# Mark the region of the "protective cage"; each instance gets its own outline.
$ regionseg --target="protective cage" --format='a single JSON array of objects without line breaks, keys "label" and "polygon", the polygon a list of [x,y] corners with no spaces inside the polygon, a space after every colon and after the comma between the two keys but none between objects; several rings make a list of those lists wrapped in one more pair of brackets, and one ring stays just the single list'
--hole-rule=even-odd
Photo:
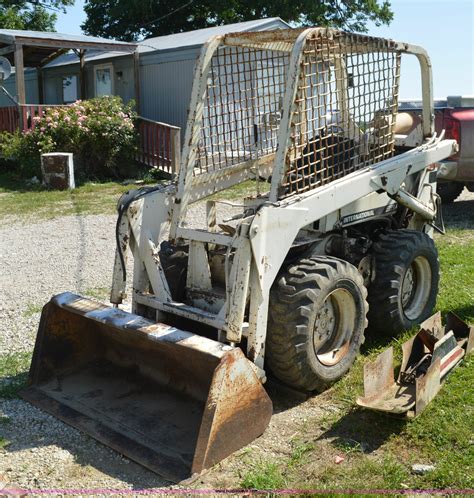
[{"label": "protective cage", "polygon": [[[184,156],[184,169],[191,169],[196,184],[197,177],[208,174],[214,178],[222,178],[224,170],[241,169],[245,165],[254,170],[276,158],[273,170],[272,193],[273,200],[308,191],[394,155],[394,127],[397,110],[401,53],[404,48],[394,41],[346,33],[331,29],[314,28],[307,30],[283,30],[271,32],[228,35],[219,39],[213,48],[207,47],[208,62],[203,61],[200,99],[202,114],[196,113],[193,133],[189,141],[195,141],[195,154]],[[202,185],[206,180],[201,177],[198,181]]]}]

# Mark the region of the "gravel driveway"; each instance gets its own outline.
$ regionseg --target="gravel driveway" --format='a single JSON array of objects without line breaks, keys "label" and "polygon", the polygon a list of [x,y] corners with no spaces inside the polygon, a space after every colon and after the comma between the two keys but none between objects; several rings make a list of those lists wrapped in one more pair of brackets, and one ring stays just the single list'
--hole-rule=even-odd
[{"label": "gravel driveway", "polygon": [[[115,216],[87,216],[65,217],[31,223],[4,221],[0,226],[0,313],[2,328],[0,336],[0,354],[28,352],[33,348],[41,307],[52,295],[68,290],[82,294],[109,287],[113,265]],[[0,451],[0,490],[2,478],[14,485],[29,489],[34,488],[153,488],[168,484],[157,476],[41,411],[18,399],[0,400],[0,436],[11,442],[6,449]],[[304,423],[308,414],[323,409],[322,396],[318,397],[275,415],[268,431],[254,444],[267,454],[277,450],[295,432],[298,422]],[[195,220],[203,218],[204,206],[196,206],[192,215]],[[219,476],[232,471],[232,465],[222,466],[215,474]],[[474,194],[465,190],[459,200],[474,200]],[[206,479],[217,485],[219,480]]]}]

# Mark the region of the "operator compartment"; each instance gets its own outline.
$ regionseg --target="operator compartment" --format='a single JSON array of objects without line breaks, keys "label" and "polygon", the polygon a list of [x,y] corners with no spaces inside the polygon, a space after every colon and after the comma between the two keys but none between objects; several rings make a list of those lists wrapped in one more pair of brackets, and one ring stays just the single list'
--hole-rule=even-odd
[{"label": "operator compartment", "polygon": [[[297,38],[305,31],[296,29],[263,33],[242,33],[226,35],[212,57],[203,100],[204,106],[196,155],[192,167],[194,199],[200,198],[251,178],[266,180],[271,184],[271,200],[282,199],[309,191],[389,158],[395,154],[395,126],[397,111],[401,54],[393,41],[329,30],[317,30],[301,42]],[[296,75],[289,62],[292,48],[298,43],[303,43],[295,88],[287,83]],[[277,157],[278,143],[287,140],[286,156]],[[270,191],[268,185],[260,185],[260,194]]]}]

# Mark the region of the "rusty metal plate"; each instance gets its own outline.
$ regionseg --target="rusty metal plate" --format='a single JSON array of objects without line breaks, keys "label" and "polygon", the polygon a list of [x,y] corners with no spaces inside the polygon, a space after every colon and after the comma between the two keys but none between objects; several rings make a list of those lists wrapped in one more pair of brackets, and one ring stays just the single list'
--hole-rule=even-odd
[{"label": "rusty metal plate", "polygon": [[446,325],[442,328],[441,314],[438,312],[421,324],[419,333],[402,344],[403,357],[398,379],[394,381],[393,348],[389,348],[377,356],[374,361],[367,362],[364,366],[364,396],[358,398],[356,402],[359,406],[400,416],[413,417],[420,414],[439,391],[444,380],[449,372],[461,361],[465,354],[469,353],[474,345],[474,327],[470,327],[458,317],[452,313],[448,313]]}]

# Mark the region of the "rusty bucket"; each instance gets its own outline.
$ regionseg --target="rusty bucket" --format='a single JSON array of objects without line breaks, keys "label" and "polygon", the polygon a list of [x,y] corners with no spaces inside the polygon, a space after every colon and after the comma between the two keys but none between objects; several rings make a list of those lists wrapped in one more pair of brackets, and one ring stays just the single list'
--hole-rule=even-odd
[{"label": "rusty bucket", "polygon": [[264,432],[271,418],[272,404],[250,363],[239,349],[160,323],[154,323],[142,317],[100,304],[71,293],[65,293],[55,297],[44,307],[29,376],[29,385],[20,393],[23,398],[159,474],[172,481],[180,481],[211,466],[252,441]]}]

